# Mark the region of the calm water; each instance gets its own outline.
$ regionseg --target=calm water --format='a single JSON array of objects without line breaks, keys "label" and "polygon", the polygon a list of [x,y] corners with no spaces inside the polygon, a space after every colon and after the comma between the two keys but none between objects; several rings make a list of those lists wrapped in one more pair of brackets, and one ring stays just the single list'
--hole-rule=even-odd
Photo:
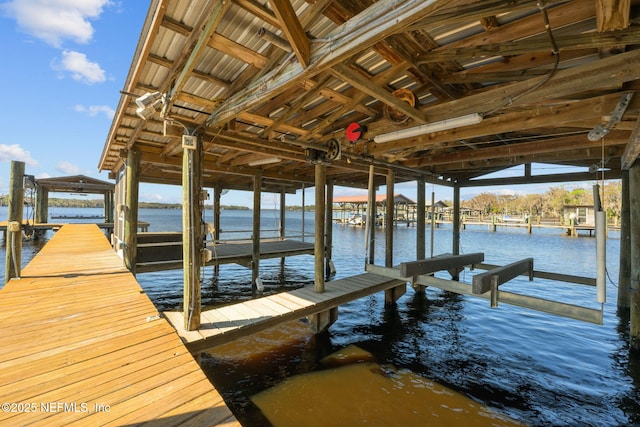
[{"label": "calm water", "polygon": [[[203,366],[214,384],[222,391],[238,416],[250,425],[268,424],[250,397],[290,377],[325,369],[319,361],[326,355],[353,345],[370,353],[378,364],[427,379],[459,392],[524,424],[540,426],[617,426],[640,425],[640,362],[629,359],[626,338],[629,327],[616,316],[619,236],[613,232],[607,242],[607,298],[603,326],[593,325],[503,304],[492,310],[487,300],[455,295],[429,288],[423,296],[410,289],[392,308],[384,308],[383,295],[374,295],[340,307],[339,318],[327,334],[317,337],[291,332],[287,342],[277,342],[252,360],[250,346],[256,346],[256,341],[204,357]],[[568,238],[559,230],[536,230],[530,235],[520,229],[500,229],[496,234],[479,227],[461,231],[461,253],[485,252],[485,262],[502,265],[527,257],[533,257],[536,270],[595,277],[595,239],[587,237]],[[240,266],[223,265],[217,277],[211,268],[205,270],[202,287],[204,304],[215,305],[251,298],[250,271]],[[283,267],[278,259],[261,261],[261,275],[267,293],[313,284],[313,259],[310,255],[287,258]],[[502,287],[506,290],[597,308],[594,288],[542,280],[515,279]],[[365,258],[363,229],[334,224],[334,261],[338,278],[363,272]],[[138,274],[138,279],[160,310],[180,308],[183,273],[175,272]],[[223,238],[249,237],[251,225],[251,211],[222,211]],[[180,210],[142,210],[138,218],[151,223],[151,231],[175,231],[181,228]],[[415,227],[399,227],[395,229],[394,263],[415,259]],[[435,230],[434,254],[451,252],[451,229]],[[287,235],[301,235],[301,213],[287,213]],[[262,215],[262,229],[278,229],[278,212],[266,211]],[[384,265],[384,237],[377,232],[376,264]],[[25,241],[23,259],[29,259],[38,251],[38,244]],[[306,213],[305,232],[313,232],[313,214]],[[78,211],[57,209],[55,213],[91,214],[95,210],[87,209]],[[471,282],[472,271],[461,272],[461,281]],[[6,210],[0,210],[0,218],[6,219]]]}]

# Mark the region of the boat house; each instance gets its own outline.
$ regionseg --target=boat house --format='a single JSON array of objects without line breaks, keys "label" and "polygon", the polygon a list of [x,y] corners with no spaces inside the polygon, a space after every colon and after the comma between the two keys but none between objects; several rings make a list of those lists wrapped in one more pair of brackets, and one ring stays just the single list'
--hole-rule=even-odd
[{"label": "boat house", "polygon": [[[496,2],[428,0],[335,1],[272,1],[153,0],[150,7],[98,166],[116,180],[116,212],[124,218],[122,241],[128,267],[135,270],[138,184],[144,182],[179,185],[183,188],[185,214],[182,243],[185,247],[185,319],[192,321],[185,329],[198,329],[198,305],[187,301],[199,295],[198,272],[204,255],[201,244],[202,188],[214,188],[214,204],[222,191],[232,189],[253,190],[253,210],[260,211],[261,192],[292,193],[308,187],[315,187],[315,290],[324,292],[324,262],[332,241],[326,221],[330,219],[334,185],[369,189],[369,218],[375,201],[374,188],[385,186],[388,200],[394,196],[394,184],[414,181],[417,189],[417,222],[424,223],[425,185],[431,183],[452,188],[454,234],[451,254],[459,255],[460,189],[466,187],[622,179],[625,210],[621,233],[631,236],[621,258],[620,291],[631,288],[631,295],[622,295],[619,304],[629,308],[629,298],[640,299],[637,277],[640,261],[629,256],[640,246],[640,223],[627,213],[639,209],[640,98],[635,94],[640,84],[640,29],[634,22],[634,7],[628,2],[600,0]],[[393,227],[385,228],[385,269],[393,266]],[[538,173],[535,165],[544,163],[573,167],[559,174]],[[640,348],[640,312],[632,317],[632,341]],[[424,231],[419,226],[416,259],[424,259]],[[495,178],[487,175],[519,165],[518,174]],[[387,204],[387,217],[393,216],[393,204]]]}]

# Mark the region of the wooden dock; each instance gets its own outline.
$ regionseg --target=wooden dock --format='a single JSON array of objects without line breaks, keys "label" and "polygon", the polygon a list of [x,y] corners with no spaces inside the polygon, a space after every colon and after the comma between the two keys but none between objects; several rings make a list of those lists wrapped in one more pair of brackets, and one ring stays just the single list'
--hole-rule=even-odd
[{"label": "wooden dock", "polygon": [[240,425],[171,326],[160,316],[133,276],[125,269],[102,232],[93,224],[64,225],[22,272],[22,277],[8,282],[0,292],[0,398],[3,404],[0,416],[0,425],[116,425],[147,424],[155,426],[168,425],[236,426]]},{"label": "wooden dock", "polygon": [[[182,233],[138,233],[136,273],[139,273],[183,268],[182,255]],[[249,267],[251,263],[253,242],[245,240],[240,241],[232,241],[220,242],[213,245],[209,243],[206,247],[212,252],[212,259],[205,265],[218,265],[234,263]],[[280,258],[307,254],[311,255],[314,251],[314,244],[290,239],[271,238],[260,240],[260,259]]]},{"label": "wooden dock", "polygon": [[[30,220],[23,220],[23,228],[30,228],[31,230],[38,231],[54,230],[55,231],[59,230],[62,226],[68,223],[35,223]],[[107,223],[103,222],[97,223],[93,222],[91,223],[83,223],[86,224],[94,224],[99,228],[108,230],[113,229],[115,223]],[[138,221],[138,228],[143,231],[148,230],[150,224],[148,222]],[[6,233],[7,229],[8,221],[0,221],[0,232]]]},{"label": "wooden dock", "polygon": [[403,293],[406,288],[406,281],[393,279],[370,273],[362,274],[325,283],[325,293],[317,293],[311,288],[301,288],[205,311],[201,312],[201,328],[196,331],[185,331],[183,313],[179,312],[163,312],[164,315],[176,329],[190,351],[197,353],[208,350],[216,346],[257,332],[279,324],[327,311],[346,303],[379,292],[397,288]]}]

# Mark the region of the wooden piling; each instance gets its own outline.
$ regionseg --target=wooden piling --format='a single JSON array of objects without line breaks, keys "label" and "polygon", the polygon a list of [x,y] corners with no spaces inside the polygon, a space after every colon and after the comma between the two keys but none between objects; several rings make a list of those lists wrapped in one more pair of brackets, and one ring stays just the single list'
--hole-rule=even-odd
[{"label": "wooden piling", "polygon": [[113,191],[106,191],[104,194],[104,217],[105,223],[114,223],[114,195]]},{"label": "wooden piling", "polygon": [[622,190],[621,205],[620,242],[617,306],[619,313],[628,318],[630,305],[630,294],[631,260],[630,256],[631,248],[630,223],[631,217],[629,204],[630,200],[629,187],[629,174],[628,170],[623,170],[621,177]]},{"label": "wooden piling", "polygon": [[[25,163],[18,161],[11,161],[10,168],[9,196],[8,203],[8,229],[6,235],[5,282],[6,283],[13,278],[20,277],[21,265],[22,240],[21,231],[23,217],[24,195],[23,183],[25,168]],[[11,231],[12,223],[15,229]]]},{"label": "wooden piling", "polygon": [[48,223],[48,190],[40,185],[36,185],[36,192],[35,213],[35,217],[34,219],[35,223]]},{"label": "wooden piling", "polygon": [[367,215],[365,236],[365,248],[367,248],[368,255],[368,259],[365,259],[365,264],[374,264],[375,256],[375,214],[376,210],[375,203],[376,203],[375,198],[374,175],[375,169],[373,165],[370,165],[369,169],[368,186],[368,192]]},{"label": "wooden piling", "polygon": [[183,255],[183,304],[184,324],[185,330],[196,330],[200,327],[201,307],[200,271],[202,255],[203,238],[201,221],[202,215],[201,190],[202,172],[202,141],[198,136],[195,148],[183,148],[182,184],[183,190],[183,213],[182,217],[183,229],[182,233]]},{"label": "wooden piling", "polygon": [[[453,227],[452,234],[453,232],[452,241],[452,255],[459,255],[460,251],[460,187],[457,183],[452,190],[454,190],[453,199],[453,214],[452,223]],[[459,276],[457,274],[452,277],[452,280],[458,280]]]},{"label": "wooden piling", "polygon": [[319,163],[315,165],[315,225],[314,248],[314,288],[316,292],[323,293],[325,289],[323,269],[324,269],[324,261],[325,243],[324,239],[325,219],[325,195],[326,173],[326,165]]},{"label": "wooden piling", "polygon": [[[218,243],[220,239],[220,230],[221,226],[220,222],[221,208],[221,198],[222,188],[218,185],[216,185],[213,190],[213,224],[214,228],[213,235],[213,243],[214,245]],[[214,274],[218,276],[220,266],[216,263],[214,266]]]},{"label": "wooden piling", "polygon": [[417,180],[417,207],[416,230],[416,253],[417,259],[425,259],[425,244],[426,240],[425,231],[426,224],[425,217],[425,181],[422,177]]},{"label": "wooden piling", "polygon": [[[394,210],[395,206],[394,199],[394,186],[395,176],[393,170],[389,169],[386,175],[386,196],[385,215],[386,219],[385,236],[385,267],[393,267],[393,239],[394,217]],[[375,221],[375,217],[371,219]]]},{"label": "wooden piling", "polygon": [[140,163],[140,153],[136,150],[129,149],[127,153],[127,157],[125,177],[126,181],[125,200],[126,210],[125,208],[124,235],[125,248],[123,252],[125,265],[129,271],[135,275],[135,271],[137,259],[138,203]]},{"label": "wooden piling", "polygon": [[252,289],[255,293],[257,289],[257,281],[259,277],[260,247],[261,201],[262,171],[258,170],[254,176],[253,191],[254,189],[253,208],[252,246],[252,277],[251,281],[252,285]]},{"label": "wooden piling", "polygon": [[[630,291],[630,349],[637,353],[640,352],[640,215],[631,215],[630,222],[630,254],[631,258]],[[633,166],[629,169],[629,206],[630,212],[640,212],[640,162],[636,161]]]},{"label": "wooden piling", "polygon": [[325,277],[328,278],[331,276],[332,272],[331,264],[332,258],[333,214],[333,190],[334,188],[332,179],[327,179],[326,186],[326,196],[325,233]]}]

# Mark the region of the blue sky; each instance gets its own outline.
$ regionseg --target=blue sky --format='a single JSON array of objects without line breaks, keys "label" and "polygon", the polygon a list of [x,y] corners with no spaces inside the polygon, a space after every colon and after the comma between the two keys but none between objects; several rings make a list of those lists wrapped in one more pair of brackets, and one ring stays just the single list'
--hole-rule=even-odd
[{"label": "blue sky", "polygon": [[[3,131],[0,141],[0,194],[8,194],[10,160],[20,160],[26,162],[26,173],[41,178],[82,174],[107,181],[107,174],[98,172],[97,166],[140,34],[149,5],[149,1],[79,0],[0,0],[0,40],[6,60],[0,69],[4,110],[0,116]],[[180,202],[181,188],[141,184],[140,201]],[[463,200],[483,191],[506,193],[525,192],[544,192],[548,186],[521,186],[512,188],[470,189],[461,191]],[[223,197],[222,204],[252,205],[251,193],[232,191]],[[428,186],[427,195],[429,201],[431,191],[436,191],[436,199],[452,199],[452,191],[446,187]],[[397,185],[396,192],[415,199],[415,183]],[[334,195],[366,194],[364,190],[337,188]],[[301,205],[301,195],[299,191],[295,196],[287,196],[287,205]],[[314,190],[308,189],[306,195],[306,204],[313,204]],[[265,195],[263,206],[273,205],[273,195]]]}]

